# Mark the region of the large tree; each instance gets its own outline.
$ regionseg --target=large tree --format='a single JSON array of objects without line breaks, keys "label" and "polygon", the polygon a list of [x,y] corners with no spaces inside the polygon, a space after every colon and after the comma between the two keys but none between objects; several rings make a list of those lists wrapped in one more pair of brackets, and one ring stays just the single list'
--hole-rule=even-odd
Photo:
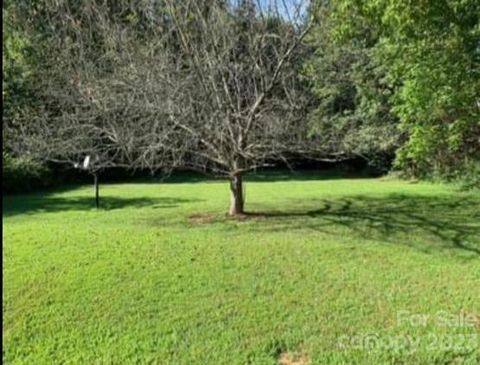
[{"label": "large tree", "polygon": [[58,1],[43,0],[32,7],[23,2],[25,8],[20,12],[29,31],[38,36],[35,45],[43,65],[37,91],[39,101],[34,119],[22,127],[23,142],[42,138],[42,144],[28,144],[50,159],[76,159],[88,149],[82,146],[101,150],[111,164],[146,168],[181,167],[205,171],[230,178],[231,198],[229,214],[235,215],[244,213],[243,177],[246,172],[292,156],[310,154],[335,159],[333,151],[309,142],[303,83],[297,76],[305,50],[302,41],[311,28],[304,1],[193,1],[154,0],[133,4],[128,1],[108,2],[62,0]]},{"label": "large tree", "polygon": [[232,197],[229,213],[233,215],[242,214],[244,210],[243,177],[244,173],[285,157],[289,154],[310,152],[302,100],[303,92],[297,74],[298,56],[302,54],[302,41],[312,25],[308,19],[304,19],[304,7],[299,4],[272,1],[255,4],[247,0],[229,3],[228,8],[213,2],[205,12],[200,2],[192,1],[179,2],[166,1],[168,12],[173,24],[172,28],[178,36],[179,45],[174,54],[176,64],[165,77],[165,83],[171,90],[167,99],[167,129],[176,131],[177,139],[184,141],[183,149],[188,153],[189,159],[184,160],[184,165],[192,168],[205,170],[229,177]]}]

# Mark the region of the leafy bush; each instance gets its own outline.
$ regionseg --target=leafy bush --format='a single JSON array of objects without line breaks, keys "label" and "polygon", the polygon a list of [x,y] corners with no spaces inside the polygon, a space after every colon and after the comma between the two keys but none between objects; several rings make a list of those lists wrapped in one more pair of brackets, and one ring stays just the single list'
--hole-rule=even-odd
[{"label": "leafy bush", "polygon": [[53,182],[53,175],[51,170],[44,164],[27,157],[14,157],[3,151],[3,173],[2,186],[3,192],[7,192],[11,193],[16,192],[27,192],[51,186]]},{"label": "leafy bush", "polygon": [[474,189],[480,189],[480,161],[469,161],[465,163],[462,169],[462,173],[457,176],[457,180],[462,188],[467,190]]},{"label": "leafy bush", "polygon": [[434,181],[452,183],[458,186],[460,189],[465,190],[480,189],[480,160],[466,159],[462,162],[458,162],[457,165],[447,168],[438,167],[429,175],[426,177]]},{"label": "leafy bush", "polygon": [[388,178],[413,180],[421,179],[441,183],[448,183],[456,185],[462,190],[480,190],[480,160],[476,159],[467,159],[463,162],[460,162],[456,165],[448,168],[443,167],[438,167],[429,173],[425,172],[421,173],[407,169],[399,169],[398,167],[391,170],[388,174]]}]

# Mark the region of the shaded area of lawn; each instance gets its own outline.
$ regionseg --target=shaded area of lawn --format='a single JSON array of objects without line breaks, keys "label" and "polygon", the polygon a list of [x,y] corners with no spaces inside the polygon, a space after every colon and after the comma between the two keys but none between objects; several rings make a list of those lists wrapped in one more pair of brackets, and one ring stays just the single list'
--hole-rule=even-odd
[{"label": "shaded area of lawn", "polygon": [[376,197],[360,195],[341,197],[333,199],[322,199],[306,202],[302,209],[280,211],[276,210],[252,211],[237,219],[241,221],[256,220],[258,229],[275,230],[302,230],[309,229],[334,234],[339,234],[339,228],[359,238],[381,240],[386,242],[401,243],[431,252],[439,248],[439,244],[444,248],[464,250],[476,255],[480,255],[480,197],[472,196],[435,196],[392,194],[384,197]]},{"label": "shaded area of lawn", "polygon": [[[3,216],[7,217],[22,214],[30,214],[44,212],[78,211],[95,209],[95,201],[93,197],[83,196],[64,197],[36,194],[33,196],[17,196],[13,198],[5,198],[3,201]],[[150,207],[155,209],[162,208],[174,208],[184,203],[199,202],[199,199],[184,199],[176,197],[161,197],[157,198],[149,197],[140,198],[116,197],[109,196],[100,198],[100,210],[108,210],[121,209],[126,207],[133,208]]]}]

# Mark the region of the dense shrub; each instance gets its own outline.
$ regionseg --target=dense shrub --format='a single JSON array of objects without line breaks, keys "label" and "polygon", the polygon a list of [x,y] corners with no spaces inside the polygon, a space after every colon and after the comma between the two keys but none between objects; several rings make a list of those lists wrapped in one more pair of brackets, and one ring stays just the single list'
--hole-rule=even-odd
[{"label": "dense shrub", "polygon": [[50,168],[44,164],[27,157],[14,157],[3,151],[3,173],[2,186],[3,192],[14,193],[31,191],[48,187],[54,183],[53,174]]},{"label": "dense shrub", "polygon": [[470,161],[466,162],[463,166],[462,171],[456,178],[459,183],[463,189],[480,189],[480,161]]},{"label": "dense shrub", "polygon": [[398,178],[415,179],[420,178],[426,180],[443,183],[451,183],[463,190],[480,190],[480,160],[476,159],[467,159],[463,162],[459,162],[456,166],[450,168],[438,167],[430,173],[426,173],[420,174],[416,171],[395,169],[389,172],[389,176],[393,178]]}]

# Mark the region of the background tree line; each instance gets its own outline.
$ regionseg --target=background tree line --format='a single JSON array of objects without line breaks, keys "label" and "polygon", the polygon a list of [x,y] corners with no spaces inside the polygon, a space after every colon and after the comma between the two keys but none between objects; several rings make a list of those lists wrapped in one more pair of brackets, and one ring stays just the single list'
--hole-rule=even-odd
[{"label": "background tree line", "polygon": [[42,0],[35,1],[4,1],[3,56],[3,131],[4,155],[35,161],[48,161],[70,166],[91,154],[97,170],[112,168],[163,170],[185,168],[209,172],[230,178],[232,194],[231,214],[242,213],[244,204],[242,177],[245,172],[261,167],[301,159],[339,161],[360,157],[386,171],[396,169],[408,176],[467,180],[470,185],[478,184],[480,172],[480,4],[475,0],[433,0],[417,2],[387,0],[325,1],[222,0],[198,1],[148,0],[144,1]]}]

